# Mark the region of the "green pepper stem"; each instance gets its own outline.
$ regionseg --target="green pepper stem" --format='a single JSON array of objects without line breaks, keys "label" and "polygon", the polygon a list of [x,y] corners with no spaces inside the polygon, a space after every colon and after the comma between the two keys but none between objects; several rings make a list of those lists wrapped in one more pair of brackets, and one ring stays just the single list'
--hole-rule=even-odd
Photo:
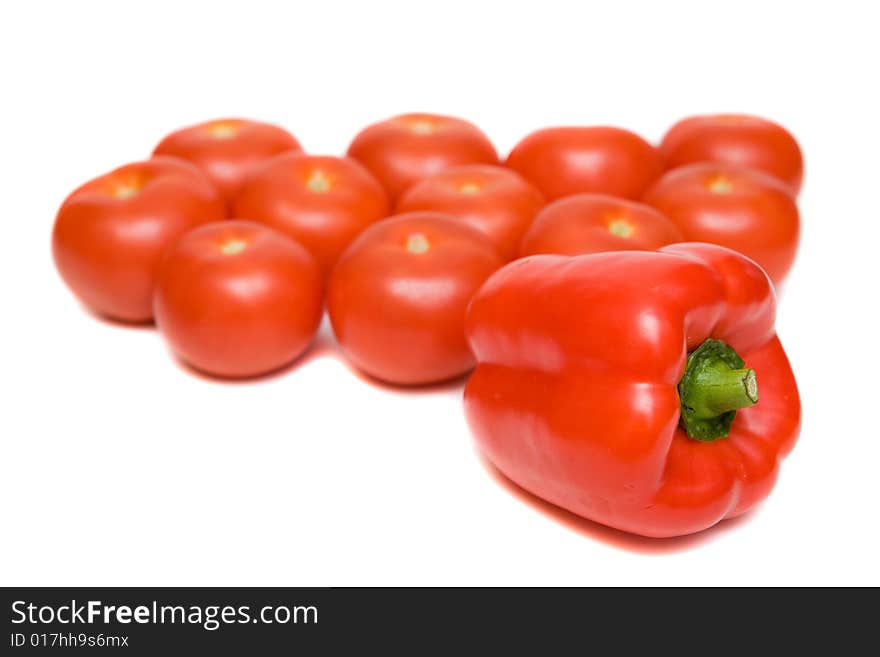
[{"label": "green pepper stem", "polygon": [[731,369],[720,360],[706,369],[698,384],[692,388],[689,403],[698,418],[702,419],[711,418],[726,412],[740,409],[753,405],[757,400],[757,389],[755,373],[750,369]]},{"label": "green pepper stem", "polygon": [[703,441],[710,441],[727,436],[737,410],[751,406],[758,401],[757,379],[754,370],[744,367],[744,361],[731,347],[720,341],[709,339],[688,356],[685,372],[678,386],[681,403],[681,424],[689,437]]}]

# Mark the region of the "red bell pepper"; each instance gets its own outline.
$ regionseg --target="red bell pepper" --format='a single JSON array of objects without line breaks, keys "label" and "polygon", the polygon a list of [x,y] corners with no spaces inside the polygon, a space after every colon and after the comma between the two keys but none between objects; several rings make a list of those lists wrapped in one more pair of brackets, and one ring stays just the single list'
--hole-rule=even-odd
[{"label": "red bell pepper", "polygon": [[780,460],[792,449],[800,429],[800,402],[795,380],[774,328],[776,301],[768,276],[748,258],[722,247],[706,244],[677,244],[651,252],[614,252],[575,257],[535,256],[511,263],[491,276],[470,304],[465,330],[479,365],[465,387],[466,415],[481,450],[503,474],[530,492],[579,515],[622,530],[650,537],[670,537],[696,532],[743,513],[767,496],[774,485]]}]

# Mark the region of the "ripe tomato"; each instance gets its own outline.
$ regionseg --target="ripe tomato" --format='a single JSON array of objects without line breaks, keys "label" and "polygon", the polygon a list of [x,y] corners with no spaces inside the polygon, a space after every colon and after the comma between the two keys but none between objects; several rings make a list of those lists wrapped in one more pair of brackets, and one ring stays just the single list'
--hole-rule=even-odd
[{"label": "ripe tomato", "polygon": [[342,255],[330,277],[327,302],[330,319],[340,345],[347,356],[355,365],[373,377],[395,384],[423,384],[445,380],[463,374],[473,366],[474,360],[465,341],[463,330],[465,310],[472,296],[488,276],[503,264],[489,239],[476,229],[440,213],[416,212],[396,216],[379,222],[365,230]]},{"label": "ripe tomato", "polygon": [[59,209],[54,226],[52,242],[54,260],[63,280],[83,303],[99,314],[122,321],[143,322],[152,320],[152,297],[156,270],[164,252],[180,235],[199,224],[224,219],[225,209],[220,195],[205,175],[190,163],[173,158],[157,157],[147,161],[129,164],[89,181],[70,194]]},{"label": "ripe tomato", "polygon": [[225,198],[229,202],[247,173],[257,164],[275,155],[291,150],[300,151],[301,147],[296,138],[282,128],[274,125],[243,119],[230,118],[213,120],[178,130],[164,137],[154,150],[154,154],[176,156],[190,161],[206,172]]},{"label": "ripe tomato", "polygon": [[747,115],[721,114],[689,117],[675,124],[666,134],[660,147],[669,168],[705,161],[749,167],[767,172],[786,182],[796,194],[802,184],[804,164],[801,150],[795,138],[783,127],[765,119]]},{"label": "ripe tomato", "polygon": [[487,136],[473,124],[457,118],[432,114],[415,113],[402,115],[368,126],[355,137],[348,149],[348,155],[359,161],[370,170],[385,187],[394,202],[406,188],[421,179],[439,172],[454,165],[476,163],[498,164],[497,152]]},{"label": "ripe tomato", "polygon": [[245,181],[234,199],[232,207],[234,216],[263,223],[292,237],[309,250],[327,275],[343,250],[366,226],[390,214],[389,201],[381,184],[361,165],[352,159],[296,153],[287,153],[275,157],[258,166]]},{"label": "ripe tomato", "polygon": [[713,163],[697,163],[669,171],[647,194],[644,200],[675,222],[687,240],[715,243],[741,252],[761,265],[777,285],[783,280],[793,263],[798,245],[800,220],[797,207],[788,184],[758,170]]},{"label": "ripe tomato", "polygon": [[522,256],[544,253],[551,254],[574,255],[621,250],[652,250],[671,243],[683,241],[683,235],[674,223],[650,206],[609,196],[596,194],[579,194],[560,199],[551,203],[539,212],[523,239],[520,254]]},{"label": "ripe tomato", "polygon": [[477,228],[489,237],[506,262],[516,257],[519,242],[537,212],[544,204],[543,196],[538,190],[514,172],[499,166],[485,165],[460,165],[426,178],[409,188],[397,202],[396,209],[398,213],[427,210],[443,212]]},{"label": "ripe tomato", "polygon": [[662,157],[657,149],[639,136],[626,130],[612,127],[558,127],[539,130],[528,135],[516,145],[507,158],[506,165],[517,171],[544,193],[550,200],[577,193],[593,192],[637,200],[651,184],[662,175],[664,168]]},{"label": "ripe tomato", "polygon": [[322,313],[322,279],[318,265],[305,248],[280,233],[257,223],[244,221],[223,221],[201,227],[184,235],[169,252],[160,269],[154,300],[156,323],[175,354],[196,369],[222,377],[243,377],[259,375],[282,367],[303,353],[316,333]]}]

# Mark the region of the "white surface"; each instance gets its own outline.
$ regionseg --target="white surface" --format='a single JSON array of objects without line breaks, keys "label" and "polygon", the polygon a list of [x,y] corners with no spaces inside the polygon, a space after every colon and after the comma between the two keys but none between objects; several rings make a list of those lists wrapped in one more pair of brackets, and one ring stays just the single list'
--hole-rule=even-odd
[{"label": "white surface", "polygon": [[[820,11],[818,3],[539,3],[530,11],[511,3],[322,2],[296,5],[248,3],[5,3],[0,21],[3,220],[0,442],[0,583],[37,585],[648,584],[880,584],[877,565],[880,440],[878,425],[878,150],[876,65],[880,58],[870,3],[840,2]],[[367,384],[334,357],[326,332],[320,354],[274,379],[242,385],[216,384],[193,376],[173,363],[155,332],[114,327],[85,313],[59,281],[50,258],[49,233],[57,205],[76,184],[125,162],[145,157],[162,134],[185,124],[228,114],[281,122],[313,153],[339,153],[366,123],[409,109],[461,114],[484,128],[503,152],[530,130],[551,124],[619,124],[654,139],[683,115],[708,111],[747,111],[777,119],[799,136],[807,157],[802,250],[782,303],[779,331],[798,374],[805,412],[803,433],[770,499],[746,519],[677,543],[622,542],[594,525],[572,523],[524,501],[490,475],[475,454],[460,408],[460,388],[402,395]]]}]

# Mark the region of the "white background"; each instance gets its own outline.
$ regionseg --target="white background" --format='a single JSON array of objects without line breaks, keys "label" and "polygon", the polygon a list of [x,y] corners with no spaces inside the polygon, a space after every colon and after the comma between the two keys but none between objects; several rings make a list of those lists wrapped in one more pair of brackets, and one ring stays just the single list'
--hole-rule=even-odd
[{"label": "white background", "polygon": [[[0,583],[25,585],[708,584],[878,584],[880,453],[877,306],[880,168],[876,64],[880,58],[871,3],[738,2],[541,2],[528,9],[516,2],[321,2],[297,3],[5,2],[0,17],[0,177],[3,231],[0,381]],[[770,499],[745,518],[688,539],[662,542],[632,539],[525,499],[491,475],[476,454],[460,409],[460,385],[401,394],[367,383],[340,361],[326,326],[313,353],[279,377],[248,384],[219,384],[195,377],[174,363],[154,331],[113,326],[86,314],[58,280],[48,245],[54,211],[71,188],[120,164],[145,157],[162,134],[189,123],[232,114],[286,125],[312,153],[341,153],[353,135],[369,122],[411,109],[462,115],[484,128],[503,153],[531,129],[554,124],[619,124],[656,141],[671,123],[689,113],[743,110],[777,119],[799,136],[807,157],[801,252],[782,301],[779,331],[799,378],[805,413],[803,433]]]}]

